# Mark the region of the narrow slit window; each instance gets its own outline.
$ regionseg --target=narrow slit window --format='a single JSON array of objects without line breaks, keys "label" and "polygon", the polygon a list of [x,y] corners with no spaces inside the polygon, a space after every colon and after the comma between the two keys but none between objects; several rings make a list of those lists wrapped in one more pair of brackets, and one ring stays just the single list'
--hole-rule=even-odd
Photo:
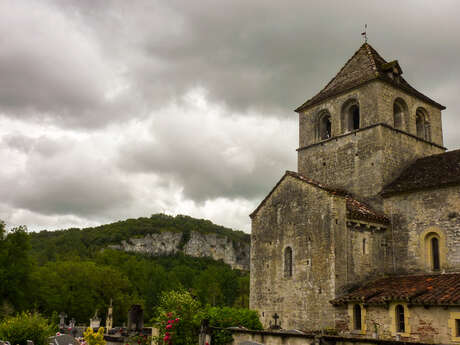
[{"label": "narrow slit window", "polygon": [[355,105],[350,108],[351,117],[352,121],[352,130],[355,130],[360,128],[360,114],[359,107],[356,105]]},{"label": "narrow slit window", "polygon": [[362,320],[361,311],[361,307],[359,304],[355,304],[353,310],[353,317],[354,325],[353,323],[354,329],[355,330],[362,330]]},{"label": "narrow slit window", "polygon": [[455,335],[456,337],[460,337],[460,319],[456,319],[455,322]]},{"label": "narrow slit window", "polygon": [[405,321],[404,307],[401,305],[397,305],[395,310],[396,316],[396,326],[397,332],[402,333],[404,333],[406,328]]},{"label": "narrow slit window", "polygon": [[439,246],[439,242],[438,238],[434,237],[431,240],[432,261],[432,263],[433,270],[440,270],[440,265]]},{"label": "narrow slit window", "polygon": [[284,259],[285,267],[284,274],[285,272],[285,277],[291,277],[292,275],[292,251],[291,247],[286,247],[288,248],[285,248]]}]

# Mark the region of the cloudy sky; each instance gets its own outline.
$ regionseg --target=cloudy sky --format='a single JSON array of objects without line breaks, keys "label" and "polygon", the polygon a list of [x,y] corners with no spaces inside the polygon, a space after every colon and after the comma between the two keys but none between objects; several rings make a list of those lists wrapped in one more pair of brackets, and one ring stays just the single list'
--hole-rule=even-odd
[{"label": "cloudy sky", "polygon": [[249,231],[249,214],[287,169],[296,170],[297,116],[292,110],[321,89],[362,43],[361,34],[364,23],[368,24],[369,42],[387,59],[398,59],[407,81],[448,108],[444,113],[444,144],[451,149],[460,147],[460,1],[371,1],[177,0],[104,0],[0,0],[0,182],[0,217],[10,226],[25,224],[32,230],[94,225],[130,217],[148,216],[153,213],[184,214],[210,219],[219,224]]}]

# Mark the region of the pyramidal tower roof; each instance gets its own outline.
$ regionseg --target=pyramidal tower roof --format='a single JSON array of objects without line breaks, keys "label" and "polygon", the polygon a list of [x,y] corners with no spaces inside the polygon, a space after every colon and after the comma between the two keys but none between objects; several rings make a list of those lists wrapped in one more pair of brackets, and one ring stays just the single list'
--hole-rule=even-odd
[{"label": "pyramidal tower roof", "polygon": [[382,58],[378,52],[368,43],[364,43],[345,64],[337,74],[320,92],[300,106],[294,111],[299,112],[328,98],[350,90],[373,80],[379,79],[391,85],[441,109],[445,109],[445,107],[419,92],[401,77],[402,71],[397,60],[389,62]]}]

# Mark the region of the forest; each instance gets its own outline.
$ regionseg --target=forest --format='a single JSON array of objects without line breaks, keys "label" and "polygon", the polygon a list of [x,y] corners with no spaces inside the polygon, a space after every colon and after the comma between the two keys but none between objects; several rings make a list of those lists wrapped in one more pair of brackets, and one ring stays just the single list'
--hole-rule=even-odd
[{"label": "forest", "polygon": [[122,240],[154,232],[167,231],[180,231],[186,233],[191,231],[216,232],[235,239],[249,240],[247,234],[216,225],[207,220],[196,219],[186,216],[153,215],[149,218],[132,219],[92,228],[54,231],[28,232],[26,226],[18,227],[7,231],[4,222],[0,223],[0,297],[0,318],[23,311],[36,311],[49,318],[56,318],[60,312],[64,312],[79,323],[88,324],[90,317],[97,311],[104,320],[111,299],[114,307],[114,325],[121,325],[126,322],[128,309],[133,304],[140,304],[144,307],[145,321],[150,320],[163,292],[185,290],[203,305],[248,308],[249,280],[248,272],[234,270],[227,264],[207,258],[199,258],[189,257],[182,254],[163,257],[149,257],[105,248],[109,244],[118,243]]}]

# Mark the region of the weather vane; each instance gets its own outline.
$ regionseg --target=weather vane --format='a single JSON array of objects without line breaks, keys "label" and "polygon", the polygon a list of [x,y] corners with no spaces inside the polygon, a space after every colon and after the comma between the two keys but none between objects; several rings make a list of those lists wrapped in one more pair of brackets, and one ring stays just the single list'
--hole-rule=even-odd
[{"label": "weather vane", "polygon": [[367,33],[367,24],[365,24],[364,28],[364,32],[361,33],[362,36],[364,36],[364,43],[367,43],[367,38],[368,40]]}]

